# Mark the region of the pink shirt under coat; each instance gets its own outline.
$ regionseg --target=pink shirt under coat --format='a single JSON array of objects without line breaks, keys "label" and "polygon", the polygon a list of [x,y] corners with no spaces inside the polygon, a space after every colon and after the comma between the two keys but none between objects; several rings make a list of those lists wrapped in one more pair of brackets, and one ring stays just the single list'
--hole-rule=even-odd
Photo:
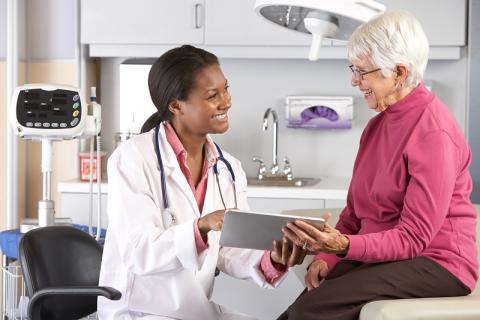
[{"label": "pink shirt under coat", "polygon": [[[213,142],[210,138],[207,138],[207,145],[206,154],[202,170],[202,174],[199,183],[195,186],[191,173],[187,164],[187,153],[175,131],[169,122],[164,122],[164,126],[167,140],[176,155],[180,168],[186,179],[195,197],[200,212],[202,212],[204,202],[208,183],[208,172],[216,162],[218,156],[216,148]],[[265,251],[259,266],[260,270],[264,275],[268,283],[272,283],[286,272],[286,268],[279,266],[278,269],[272,264],[269,251]],[[208,239],[203,238],[198,227],[198,219],[194,220],[193,228],[195,239],[196,249],[199,254],[208,248]]]},{"label": "pink shirt under coat", "polygon": [[[470,200],[472,181],[469,171],[471,153],[461,129],[445,105],[421,83],[410,94],[370,120],[362,135],[347,198],[347,205],[342,212],[336,228],[348,236],[350,243],[348,252],[344,259],[373,263],[402,260],[423,256],[436,262],[448,270],[470,289],[474,289],[478,276],[476,237],[476,212]],[[331,269],[339,259],[336,255],[318,254],[315,259],[325,259]]]}]

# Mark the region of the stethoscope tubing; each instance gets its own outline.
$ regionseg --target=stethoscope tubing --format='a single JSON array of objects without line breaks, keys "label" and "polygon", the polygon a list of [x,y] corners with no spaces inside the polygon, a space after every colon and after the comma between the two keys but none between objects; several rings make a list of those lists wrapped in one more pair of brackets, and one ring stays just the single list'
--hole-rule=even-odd
[{"label": "stethoscope tubing", "polygon": [[[224,159],[223,153],[219,146],[215,143],[214,143],[218,153],[217,162],[213,165],[213,169],[215,176],[221,200],[225,210],[227,210],[226,204],[223,197],[220,186],[219,180],[218,161],[223,162],[229,172],[231,176],[234,194],[234,198],[235,208],[237,208],[237,200],[236,189],[235,176],[234,171],[231,165],[225,157]],[[162,190],[163,206],[165,210],[170,210],[169,206],[166,181],[163,162],[160,151],[159,136],[160,124],[158,124],[155,129],[155,135],[154,139],[155,151],[159,165],[160,173],[161,188]],[[175,219],[174,214],[171,214],[174,221]]]},{"label": "stethoscope tubing", "polygon": [[162,192],[163,203],[164,209],[168,209],[169,207],[167,189],[166,185],[166,181],[164,172],[164,168],[162,159],[159,146],[159,134],[160,124],[156,126],[155,131],[155,150],[160,170],[160,177]]}]

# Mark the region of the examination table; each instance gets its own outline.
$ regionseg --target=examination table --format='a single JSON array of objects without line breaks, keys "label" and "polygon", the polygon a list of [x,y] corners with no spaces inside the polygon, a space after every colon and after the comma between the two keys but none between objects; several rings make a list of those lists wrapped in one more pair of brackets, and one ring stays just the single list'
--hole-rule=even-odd
[{"label": "examination table", "polygon": [[[365,305],[361,312],[359,320],[480,320],[480,281],[477,281],[477,289],[471,294],[464,297],[442,298],[428,298],[408,299],[386,300],[371,302]],[[480,224],[477,220],[477,248],[480,248]],[[477,213],[477,218],[480,211],[480,205],[475,205]]]}]

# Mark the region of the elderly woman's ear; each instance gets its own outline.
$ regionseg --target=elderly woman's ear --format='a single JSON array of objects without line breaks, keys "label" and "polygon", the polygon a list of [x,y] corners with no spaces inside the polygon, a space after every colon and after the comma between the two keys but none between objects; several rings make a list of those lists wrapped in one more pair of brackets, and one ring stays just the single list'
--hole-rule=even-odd
[{"label": "elderly woman's ear", "polygon": [[397,64],[395,67],[394,71],[395,73],[395,82],[396,86],[400,87],[400,88],[404,87],[407,78],[409,74],[409,69],[407,65],[403,64]]}]

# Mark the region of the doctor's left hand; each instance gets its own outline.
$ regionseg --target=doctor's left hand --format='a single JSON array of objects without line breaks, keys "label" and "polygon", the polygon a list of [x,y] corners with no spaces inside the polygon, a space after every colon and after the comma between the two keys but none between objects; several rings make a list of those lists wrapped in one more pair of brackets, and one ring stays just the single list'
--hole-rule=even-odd
[{"label": "doctor's left hand", "polygon": [[290,242],[284,237],[282,241],[278,241],[274,240],[273,243],[273,251],[270,252],[270,257],[272,262],[286,266],[291,267],[298,264],[302,263],[307,253],[307,251],[296,245]]}]

